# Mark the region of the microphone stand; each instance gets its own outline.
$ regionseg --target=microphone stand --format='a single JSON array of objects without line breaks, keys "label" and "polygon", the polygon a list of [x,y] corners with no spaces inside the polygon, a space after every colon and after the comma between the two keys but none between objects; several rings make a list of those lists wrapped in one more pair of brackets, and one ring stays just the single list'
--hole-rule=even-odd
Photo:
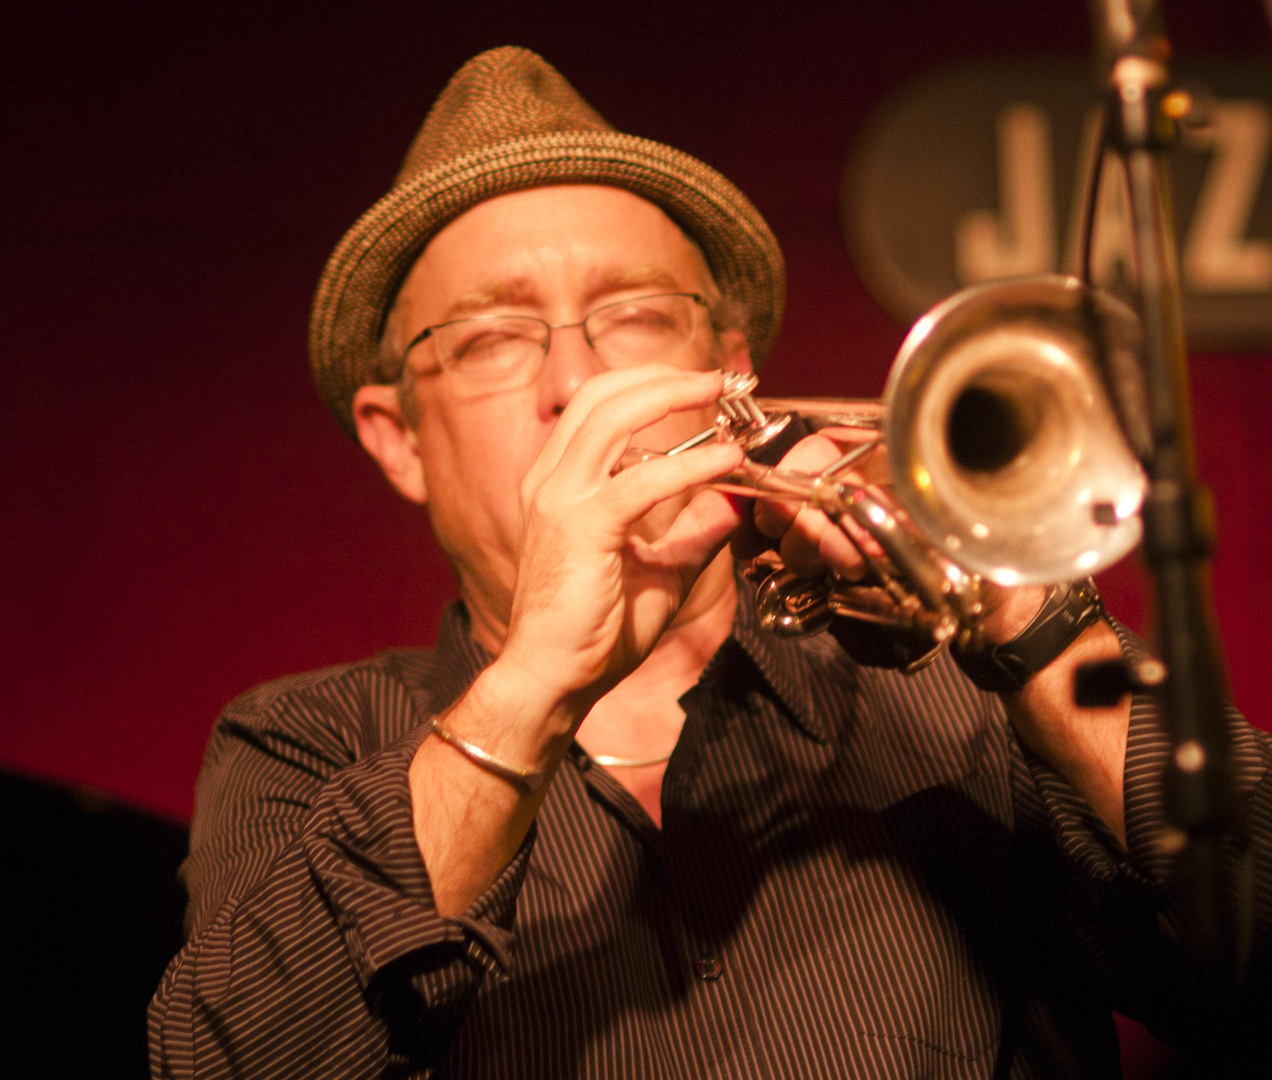
[{"label": "microphone stand", "polygon": [[1152,680],[1124,667],[1103,694],[1091,692],[1101,676],[1095,670],[1079,674],[1078,699],[1103,696],[1109,705],[1128,689],[1150,689],[1156,694],[1173,749],[1163,780],[1170,828],[1162,843],[1176,854],[1174,889],[1180,915],[1180,944],[1191,985],[1196,988],[1198,1033],[1208,1045],[1228,1019],[1239,992],[1242,964],[1240,894],[1232,867],[1243,834],[1235,799],[1232,764],[1224,716],[1225,670],[1208,587],[1209,560],[1215,540],[1211,494],[1195,480],[1180,289],[1165,154],[1178,135],[1178,119],[1188,110],[1188,96],[1170,90],[1166,63],[1170,51],[1153,0],[1090,0],[1099,64],[1107,78],[1102,145],[1095,152],[1086,184],[1085,278],[1091,281],[1090,248],[1100,165],[1107,147],[1119,155],[1126,172],[1143,333],[1142,390],[1131,394],[1125,379],[1110,378],[1110,390],[1150,480],[1142,513],[1144,557],[1151,571],[1156,597],[1156,643],[1166,674],[1156,664]]}]

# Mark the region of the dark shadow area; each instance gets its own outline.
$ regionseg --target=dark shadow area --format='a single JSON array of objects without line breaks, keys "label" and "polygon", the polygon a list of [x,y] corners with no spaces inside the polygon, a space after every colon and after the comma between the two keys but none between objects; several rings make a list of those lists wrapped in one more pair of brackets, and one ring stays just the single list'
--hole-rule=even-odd
[{"label": "dark shadow area", "polygon": [[174,874],[187,849],[186,827],[119,805],[97,792],[65,788],[0,772],[0,863],[4,868],[4,884],[0,889],[0,924],[6,929],[0,944],[0,1070],[7,1076],[142,1078],[148,1075],[145,1026],[146,1007],[167,965],[180,946],[185,895]]}]

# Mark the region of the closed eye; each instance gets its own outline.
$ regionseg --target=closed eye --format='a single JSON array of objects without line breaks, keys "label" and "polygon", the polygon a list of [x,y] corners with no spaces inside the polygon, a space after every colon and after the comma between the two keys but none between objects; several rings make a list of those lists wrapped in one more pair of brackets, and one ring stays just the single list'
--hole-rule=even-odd
[{"label": "closed eye", "polygon": [[633,304],[620,306],[606,313],[608,317],[606,321],[609,325],[625,328],[657,330],[673,328],[677,322],[670,312],[655,309],[651,307]]},{"label": "closed eye", "polygon": [[478,323],[454,328],[460,332],[453,335],[449,345],[450,358],[453,363],[469,366],[481,366],[501,363],[527,346],[537,344],[536,324],[531,323],[499,322],[482,324]]}]

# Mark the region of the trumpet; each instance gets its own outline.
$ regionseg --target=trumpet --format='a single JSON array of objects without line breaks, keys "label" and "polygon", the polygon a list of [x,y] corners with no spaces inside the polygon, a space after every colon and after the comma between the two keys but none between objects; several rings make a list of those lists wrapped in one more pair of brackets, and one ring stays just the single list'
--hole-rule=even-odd
[{"label": "trumpet", "polygon": [[[892,363],[882,400],[755,397],[756,376],[728,372],[715,425],[666,453],[674,454],[714,438],[738,442],[748,454],[739,468],[711,485],[723,491],[814,506],[838,524],[861,555],[866,575],[856,582],[829,573],[813,580],[793,575],[771,553],[752,565],[761,624],[785,636],[819,632],[836,615],[921,636],[932,645],[909,669],[926,664],[946,643],[977,647],[985,580],[1000,585],[1055,584],[1084,578],[1116,562],[1138,544],[1146,479],[1104,385],[1113,381],[1120,410],[1136,393],[1117,374],[1135,370],[1141,335],[1139,319],[1127,305],[1073,277],[1046,275],[965,288],[917,320]],[[783,470],[779,459],[800,436],[816,432],[833,440],[844,453],[817,474]],[[890,482],[889,494],[863,480],[857,469],[875,453],[886,453]],[[628,450],[624,467],[651,455],[648,451]]]}]

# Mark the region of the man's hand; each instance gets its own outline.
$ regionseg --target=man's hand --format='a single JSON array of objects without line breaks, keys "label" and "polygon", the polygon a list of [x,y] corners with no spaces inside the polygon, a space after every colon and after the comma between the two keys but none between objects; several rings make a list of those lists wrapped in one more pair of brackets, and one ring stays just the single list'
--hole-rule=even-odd
[{"label": "man's hand", "polygon": [[[613,473],[633,434],[671,415],[709,407],[721,394],[722,375],[652,365],[602,374],[583,384],[565,409],[521,487],[521,545],[509,627],[502,651],[443,719],[448,728],[505,762],[553,774],[590,706],[647,658],[739,521],[727,499],[713,491],[694,491],[739,464],[742,451],[733,445],[711,444],[668,458],[655,458]],[[410,770],[416,837],[433,885],[436,908],[443,914],[460,914],[487,888],[522,843],[548,786],[529,793],[479,767],[436,738],[422,742]]]},{"label": "man's hand", "polygon": [[[808,506],[798,507],[790,502],[760,498],[755,503],[754,524],[760,534],[778,543],[778,551],[787,568],[800,575],[811,576],[830,568],[848,580],[857,580],[865,574],[865,567],[858,549],[835,523],[819,510]],[[817,474],[842,456],[843,448],[825,435],[818,434],[802,439],[783,459],[777,468],[783,471]],[[886,500],[878,485],[888,482],[885,447],[881,444],[847,476],[853,481],[867,486]],[[875,557],[882,557],[883,553],[875,541],[863,530],[851,524],[853,538]]]},{"label": "man's hand", "polygon": [[590,706],[642,662],[681,607],[705,566],[715,557],[738,521],[727,500],[713,491],[691,491],[738,465],[742,452],[734,445],[711,443],[668,459],[655,457],[615,474],[615,469],[634,432],[658,422],[673,412],[701,409],[715,401],[722,385],[719,371],[687,373],[659,365],[603,374],[583,385],[567,407],[521,488],[522,546],[508,636],[499,660],[537,683],[546,701],[578,698],[573,710],[580,720]]}]

